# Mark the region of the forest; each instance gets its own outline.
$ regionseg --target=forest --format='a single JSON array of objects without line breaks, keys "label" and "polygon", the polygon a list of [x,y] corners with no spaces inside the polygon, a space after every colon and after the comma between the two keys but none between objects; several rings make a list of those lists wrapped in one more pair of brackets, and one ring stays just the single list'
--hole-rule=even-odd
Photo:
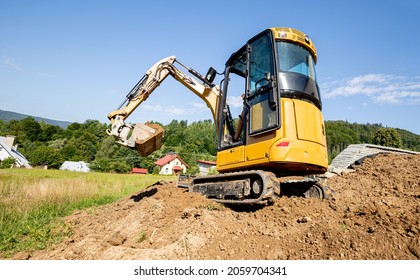
[{"label": "forest", "polygon": [[[136,151],[116,144],[113,137],[106,134],[107,125],[96,120],[88,120],[83,123],[72,123],[65,128],[59,126],[36,121],[32,116],[21,120],[0,121],[0,136],[12,135],[16,137],[15,142],[18,146],[18,151],[26,157],[32,166],[45,165],[52,169],[58,169],[64,161],[84,161],[89,163],[92,170],[100,172],[128,173],[134,167],[147,168],[149,173],[157,173],[158,171],[153,163],[166,154],[172,152],[179,154],[190,167],[187,173],[194,174],[198,172],[197,160],[206,160],[215,161],[217,150],[215,146],[215,128],[211,119],[190,123],[184,120],[180,121],[174,120],[167,125],[162,125],[165,131],[162,149],[158,150],[146,157],[140,157]],[[326,121],[327,142],[330,160],[350,144],[357,143],[369,143],[420,151],[420,136],[402,129],[384,127],[380,124],[360,124],[343,121]],[[10,167],[4,161],[0,167]]]}]

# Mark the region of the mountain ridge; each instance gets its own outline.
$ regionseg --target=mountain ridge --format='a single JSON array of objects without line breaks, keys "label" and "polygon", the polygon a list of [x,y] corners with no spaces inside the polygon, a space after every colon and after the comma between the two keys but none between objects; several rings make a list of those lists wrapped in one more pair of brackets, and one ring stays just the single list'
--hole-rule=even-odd
[{"label": "mountain ridge", "polygon": [[2,110],[0,108],[0,120],[7,122],[11,120],[17,120],[17,121],[30,117],[34,118],[35,120],[39,122],[43,122],[47,124],[55,125],[65,129],[69,125],[73,122],[55,120],[41,117],[28,115],[20,113],[10,111]]}]

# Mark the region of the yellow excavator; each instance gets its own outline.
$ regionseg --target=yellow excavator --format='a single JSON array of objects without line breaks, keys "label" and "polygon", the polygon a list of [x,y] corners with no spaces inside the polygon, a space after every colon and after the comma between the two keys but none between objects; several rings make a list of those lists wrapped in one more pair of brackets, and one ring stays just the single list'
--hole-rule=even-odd
[{"label": "yellow excavator", "polygon": [[[217,175],[193,177],[187,184],[180,180],[179,185],[189,187],[190,191],[198,192],[215,201],[230,204],[256,204],[267,203],[284,194],[299,194],[305,197],[326,197],[326,190],[318,176],[327,170],[328,162],[325,127],[322,112],[322,104],[315,69],[317,58],[316,47],[310,38],[302,32],[292,28],[274,27],[266,30],[253,37],[227,60],[223,73],[219,74],[214,68],[210,68],[205,77],[184,65],[174,56],[170,56],[155,63],[128,94],[119,108],[108,115],[111,125],[107,133],[114,136],[119,144],[136,149],[141,156],[146,156],[161,147],[163,131],[160,126],[137,123],[133,125],[124,121],[167,77],[171,76],[198,96],[206,103],[212,114],[216,128],[217,142]],[[228,102],[238,95],[238,90],[242,91],[243,109],[238,122],[234,122]],[[220,85],[213,84],[216,75],[223,75]],[[178,69],[184,68],[189,74]]]}]

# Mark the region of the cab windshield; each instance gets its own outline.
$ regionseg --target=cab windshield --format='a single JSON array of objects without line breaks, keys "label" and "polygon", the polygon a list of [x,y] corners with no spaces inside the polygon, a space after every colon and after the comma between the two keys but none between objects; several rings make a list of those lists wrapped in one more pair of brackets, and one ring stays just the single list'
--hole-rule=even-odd
[{"label": "cab windshield", "polygon": [[306,76],[316,82],[315,63],[313,58],[309,51],[302,46],[287,42],[283,41],[279,41],[276,43],[278,58],[278,64],[280,67],[280,71],[285,72],[291,72],[301,74]]}]

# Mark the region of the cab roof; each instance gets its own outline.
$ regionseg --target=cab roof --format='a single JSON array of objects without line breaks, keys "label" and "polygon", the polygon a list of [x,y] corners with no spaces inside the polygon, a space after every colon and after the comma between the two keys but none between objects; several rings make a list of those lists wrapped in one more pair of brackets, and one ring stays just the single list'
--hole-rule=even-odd
[{"label": "cab roof", "polygon": [[[275,40],[290,41],[301,45],[310,51],[313,56],[315,63],[317,62],[317,51],[315,46],[311,39],[304,33],[296,29],[287,27],[273,27],[269,28],[258,34],[255,37],[262,33],[267,31],[271,32]],[[237,51],[230,56],[226,63],[226,66],[231,65],[237,60],[245,53],[247,43]]]}]

